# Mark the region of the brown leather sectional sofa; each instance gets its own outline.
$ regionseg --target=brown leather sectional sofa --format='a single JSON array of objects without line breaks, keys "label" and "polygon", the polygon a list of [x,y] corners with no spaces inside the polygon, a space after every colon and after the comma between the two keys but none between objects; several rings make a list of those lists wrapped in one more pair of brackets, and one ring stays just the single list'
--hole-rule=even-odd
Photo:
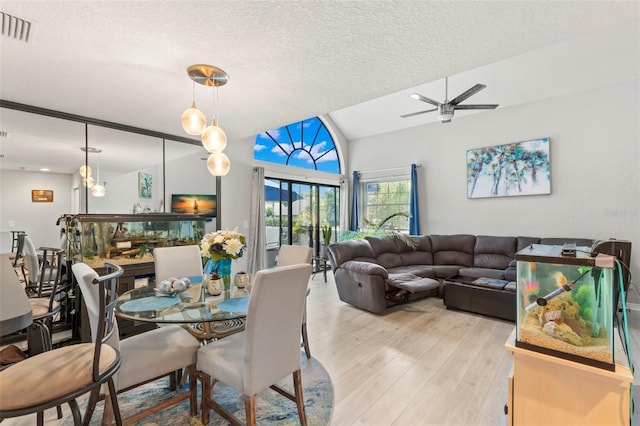
[{"label": "brown leather sectional sofa", "polygon": [[576,246],[591,247],[594,241],[590,239],[521,237],[456,234],[412,236],[415,247],[408,246],[402,239],[393,236],[369,237],[359,240],[342,241],[329,246],[328,253],[340,300],[359,308],[375,313],[383,313],[391,306],[430,296],[441,296],[447,308],[474,312],[512,321],[516,320],[516,270],[515,253],[531,244],[561,245],[574,242]]}]

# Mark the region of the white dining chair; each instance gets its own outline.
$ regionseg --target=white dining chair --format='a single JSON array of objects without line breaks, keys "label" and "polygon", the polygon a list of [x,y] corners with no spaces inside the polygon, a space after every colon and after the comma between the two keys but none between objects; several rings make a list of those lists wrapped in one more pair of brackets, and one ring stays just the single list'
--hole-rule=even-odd
[{"label": "white dining chair", "polygon": [[[295,264],[297,265],[278,267],[260,271],[256,274],[248,307],[245,330],[202,347],[198,352],[198,369],[202,382],[202,402],[201,419],[204,424],[208,424],[211,408],[232,424],[241,424],[238,419],[213,400],[212,392],[216,382],[220,381],[242,393],[244,397],[246,424],[251,426],[256,424],[255,405],[256,394],[270,387],[296,403],[301,424],[307,425],[302,390],[301,365],[299,332],[303,314],[307,287],[311,274],[312,268],[310,264]],[[294,395],[276,385],[290,374],[293,375]]]},{"label": "white dining chair", "polygon": [[[290,245],[281,245],[278,255],[277,262],[277,266],[285,266],[303,263],[311,264],[312,256],[312,250],[310,247]],[[308,340],[307,325],[307,315],[306,300],[301,328],[302,342],[307,358],[311,358],[311,354]],[[307,297],[310,291],[311,290],[307,289]]]},{"label": "white dining chair", "polygon": [[[127,424],[131,423],[185,399],[190,398],[190,415],[195,417],[197,410],[196,358],[197,351],[200,345],[198,340],[187,331],[178,325],[169,325],[139,334],[120,340],[117,330],[116,320],[116,331],[112,337],[107,343],[119,351],[122,361],[120,368],[114,379],[117,393],[121,393],[140,385],[171,374],[186,367],[189,377],[189,392],[182,393],[160,403],[136,413],[123,421]],[[77,263],[72,266],[73,273],[79,284],[85,304],[90,322],[92,339],[96,334],[96,329],[98,322],[98,295],[94,286],[89,285],[98,275],[92,268],[83,263]],[[99,397],[98,392],[91,393],[90,401],[94,403]],[[110,419],[110,414],[105,410],[104,419]]]},{"label": "white dining chair", "polygon": [[199,246],[195,245],[189,245],[185,246],[159,247],[153,249],[153,253],[155,268],[155,278],[157,283],[171,277],[181,278],[185,277],[202,276],[203,272],[202,259]]}]

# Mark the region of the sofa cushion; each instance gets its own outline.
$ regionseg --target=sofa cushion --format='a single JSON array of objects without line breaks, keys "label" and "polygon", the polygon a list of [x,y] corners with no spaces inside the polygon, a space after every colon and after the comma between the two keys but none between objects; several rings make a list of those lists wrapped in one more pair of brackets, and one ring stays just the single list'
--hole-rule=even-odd
[{"label": "sofa cushion", "polygon": [[509,266],[509,262],[513,259],[516,251],[516,243],[517,241],[515,237],[492,236],[478,235],[475,240],[474,255],[474,262],[473,266],[477,268],[505,269]]},{"label": "sofa cushion", "polygon": [[395,287],[405,290],[411,293],[415,293],[425,291],[438,289],[440,285],[439,281],[429,278],[421,278],[411,274],[390,274],[388,281],[388,283]]},{"label": "sofa cushion", "polygon": [[399,266],[403,264],[399,254],[412,251],[412,248],[406,244],[401,239],[391,236],[368,236],[364,239],[369,242],[375,254],[379,264],[380,264],[386,268],[391,268]]},{"label": "sofa cushion", "polygon": [[434,265],[448,265],[473,266],[473,257],[475,242],[475,236],[466,234],[458,234],[454,235],[430,235],[434,261]]},{"label": "sofa cushion", "polygon": [[473,268],[460,268],[459,275],[467,277],[478,278],[503,279],[505,278],[505,270],[501,269],[479,268],[471,267]]},{"label": "sofa cushion", "polygon": [[412,251],[400,253],[400,257],[403,265],[433,265],[433,258],[430,238],[427,236],[412,236],[411,238],[415,245]]},{"label": "sofa cushion", "polygon": [[410,274],[419,277],[435,278],[436,276],[435,272],[432,266],[428,265],[405,265],[387,269],[389,275],[396,274]]},{"label": "sofa cushion", "polygon": [[445,279],[459,274],[460,266],[454,265],[434,265],[430,267],[435,273],[436,278]]},{"label": "sofa cushion", "polygon": [[364,240],[349,240],[333,244],[330,245],[328,249],[331,256],[330,259],[335,263],[334,267],[339,267],[344,263],[351,260],[369,261],[377,264],[376,256],[368,241]]}]

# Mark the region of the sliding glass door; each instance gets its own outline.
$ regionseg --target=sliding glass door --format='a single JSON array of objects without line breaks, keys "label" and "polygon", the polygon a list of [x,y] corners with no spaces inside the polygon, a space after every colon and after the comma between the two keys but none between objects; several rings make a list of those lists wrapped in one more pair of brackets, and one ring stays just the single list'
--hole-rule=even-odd
[{"label": "sliding glass door", "polygon": [[331,242],[335,241],[339,230],[339,187],[320,184],[269,178],[265,178],[265,207],[267,267],[275,266],[276,258],[280,245],[287,244],[307,246],[313,248],[314,256],[319,256],[323,242],[321,228],[326,227],[331,229]]}]

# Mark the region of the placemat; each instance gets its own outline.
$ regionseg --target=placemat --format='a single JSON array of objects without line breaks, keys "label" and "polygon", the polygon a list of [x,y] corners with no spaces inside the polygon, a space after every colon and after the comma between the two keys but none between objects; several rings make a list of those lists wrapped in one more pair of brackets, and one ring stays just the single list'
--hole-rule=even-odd
[{"label": "placemat", "polygon": [[225,300],[217,305],[217,309],[218,308],[224,311],[231,312],[246,312],[248,309],[249,296],[241,296],[243,297],[238,297]]},{"label": "placemat", "polygon": [[138,312],[166,308],[176,304],[181,300],[177,297],[164,297],[152,296],[128,301],[119,306],[122,311],[133,312]]}]

